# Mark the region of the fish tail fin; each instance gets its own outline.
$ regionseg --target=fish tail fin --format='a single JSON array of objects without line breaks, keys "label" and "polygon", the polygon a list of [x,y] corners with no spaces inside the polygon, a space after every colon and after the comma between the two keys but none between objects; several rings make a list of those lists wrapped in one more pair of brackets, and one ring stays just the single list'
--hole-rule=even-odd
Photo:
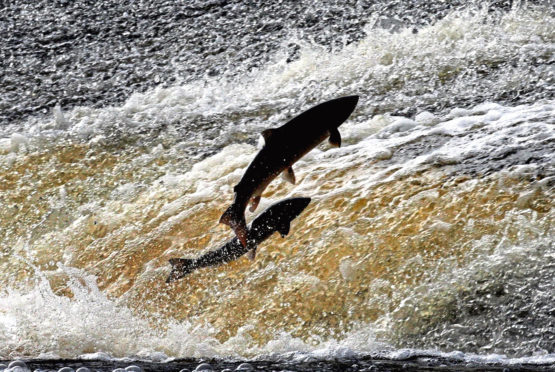
[{"label": "fish tail fin", "polygon": [[183,277],[189,273],[194,269],[193,265],[194,261],[193,259],[177,258],[173,258],[168,261],[172,267],[170,274],[167,279],[165,283],[170,283],[179,279]]},{"label": "fish tail fin", "polygon": [[241,211],[240,212],[234,203],[225,211],[221,217],[219,222],[228,225],[233,229],[241,243],[245,247],[247,247],[247,243],[248,231],[244,215]]}]

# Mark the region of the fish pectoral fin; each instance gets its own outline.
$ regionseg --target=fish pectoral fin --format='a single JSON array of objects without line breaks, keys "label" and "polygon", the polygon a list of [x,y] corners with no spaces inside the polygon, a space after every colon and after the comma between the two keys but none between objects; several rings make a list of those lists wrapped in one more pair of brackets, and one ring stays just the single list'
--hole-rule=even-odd
[{"label": "fish pectoral fin", "polygon": [[249,250],[246,255],[247,255],[247,257],[250,261],[254,261],[256,256],[256,248],[252,248],[254,249]]},{"label": "fish pectoral fin", "polygon": [[269,128],[271,129],[266,129],[261,132],[261,134],[263,137],[265,141],[265,143],[269,143],[267,142],[271,139],[275,132],[275,129]]},{"label": "fish pectoral fin", "polygon": [[291,184],[295,184],[296,182],[296,180],[294,172],[291,166],[284,171],[282,173],[282,178],[287,181],[291,183]]},{"label": "fish pectoral fin", "polygon": [[249,212],[254,212],[256,209],[261,199],[261,197],[259,194],[258,196],[254,196],[251,200],[251,204],[249,210],[251,211]]},{"label": "fish pectoral fin", "polygon": [[287,236],[290,230],[290,223],[288,222],[281,224],[277,229],[281,236],[283,237]]},{"label": "fish pectoral fin", "polygon": [[332,146],[339,147],[341,146],[341,137],[339,132],[337,128],[334,128],[329,130],[330,135],[329,140],[329,142]]}]

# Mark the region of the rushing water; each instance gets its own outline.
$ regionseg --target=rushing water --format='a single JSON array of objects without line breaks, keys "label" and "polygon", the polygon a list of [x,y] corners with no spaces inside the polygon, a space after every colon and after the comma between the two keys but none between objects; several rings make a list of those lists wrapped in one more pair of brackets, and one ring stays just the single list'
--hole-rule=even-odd
[{"label": "rushing water", "polygon": [[[121,68],[127,78],[87,72],[88,63],[76,63],[61,81],[72,82],[83,73],[97,85],[96,93],[108,92],[104,100],[85,90],[73,100],[58,95],[50,104],[36,102],[17,87],[10,91],[19,105],[3,104],[0,144],[0,358],[58,356],[71,358],[101,352],[117,357],[136,356],[158,360],[170,357],[300,358],[370,354],[393,358],[422,349],[462,358],[476,354],[475,360],[505,359],[555,363],[555,272],[554,219],[555,175],[554,18],[551,3],[443,7],[413,3],[413,8],[394,3],[282,4],[275,13],[258,10],[246,21],[241,3],[194,2],[190,24],[181,19],[180,40],[139,36],[177,58],[161,58],[158,78],[134,67],[148,68],[153,57],[142,48]],[[230,238],[231,230],[217,221],[233,197],[233,188],[261,144],[258,132],[279,124],[317,103],[349,93],[362,96],[356,111],[340,129],[344,147],[331,150],[325,143],[296,164],[297,185],[275,180],[264,194],[259,211],[288,196],[310,196],[313,202],[293,223],[289,237],[273,236],[260,247],[255,263],[243,258],[224,266],[199,270],[172,285],[165,284],[169,258],[198,255]],[[104,64],[127,53],[133,41],[113,37],[114,47]],[[223,48],[208,59],[189,47],[211,33],[206,49]],[[242,30],[220,40],[213,24],[199,37],[206,16],[226,30]],[[42,10],[21,5],[5,10],[31,20]],[[3,78],[25,87],[34,84],[11,67]],[[311,13],[314,27],[301,27],[294,21]],[[167,80],[190,69],[188,79]],[[263,26],[243,31],[242,21]],[[146,83],[129,84],[137,73]],[[66,26],[77,33],[83,22]],[[49,105],[50,114],[41,113],[41,105]],[[176,57],[191,54],[189,63]],[[154,25],[164,23],[153,14]],[[259,45],[248,38],[261,37]]]}]

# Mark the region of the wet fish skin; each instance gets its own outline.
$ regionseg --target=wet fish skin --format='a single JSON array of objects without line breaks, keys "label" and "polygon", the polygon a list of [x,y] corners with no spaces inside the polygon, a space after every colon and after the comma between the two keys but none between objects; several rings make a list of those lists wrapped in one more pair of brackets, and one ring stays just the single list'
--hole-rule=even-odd
[{"label": "wet fish skin", "polygon": [[341,137],[338,128],[353,112],[359,100],[359,96],[347,96],[328,101],[315,106],[292,119],[281,127],[264,130],[262,134],[265,140],[265,144],[250,164],[238,184],[234,187],[235,195],[233,203],[221,216],[220,222],[229,225],[235,232],[242,245],[247,246],[247,230],[245,218],[245,211],[247,204],[251,202],[251,211],[255,210],[265,189],[281,172],[285,178],[294,184],[295,178],[292,165],[328,137],[331,144],[339,147],[341,143]]}]

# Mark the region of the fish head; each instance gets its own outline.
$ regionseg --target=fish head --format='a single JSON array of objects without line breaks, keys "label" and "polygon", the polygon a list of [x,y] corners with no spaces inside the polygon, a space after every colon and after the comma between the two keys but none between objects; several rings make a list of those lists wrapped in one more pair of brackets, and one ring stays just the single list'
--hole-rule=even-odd
[{"label": "fish head", "polygon": [[359,100],[359,96],[355,95],[338,98],[328,102],[330,106],[326,106],[326,109],[322,111],[322,117],[326,122],[333,123],[332,127],[336,128],[340,126],[352,113],[355,109],[357,105]]}]

